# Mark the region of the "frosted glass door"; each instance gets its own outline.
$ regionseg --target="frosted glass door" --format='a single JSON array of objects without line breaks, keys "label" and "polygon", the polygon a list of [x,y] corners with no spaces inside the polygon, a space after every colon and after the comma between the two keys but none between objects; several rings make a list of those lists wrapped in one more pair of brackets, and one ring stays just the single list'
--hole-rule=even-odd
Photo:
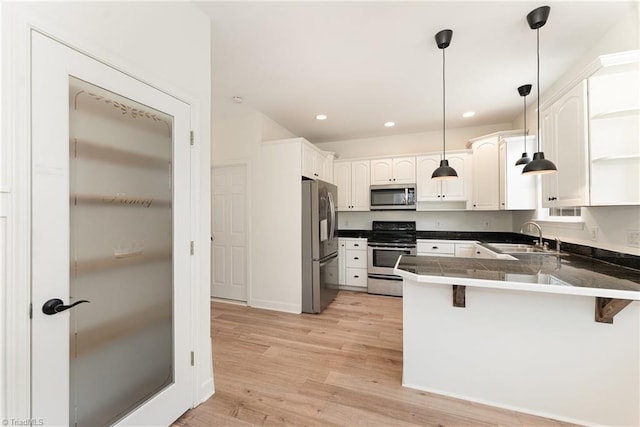
[{"label": "frosted glass door", "polygon": [[172,279],[172,190],[171,185],[172,117],[71,76],[69,85],[70,173],[70,253],[71,257],[70,302],[90,300],[88,308],[71,310],[70,341],[70,420],[76,420],[78,427],[111,424],[173,382]]},{"label": "frosted glass door", "polygon": [[[32,256],[31,399],[32,417],[52,426],[169,425],[190,407],[192,401],[192,352],[190,318],[191,276],[190,235],[190,105],[36,32],[32,33]],[[68,309],[61,311],[48,309],[57,301]]]}]

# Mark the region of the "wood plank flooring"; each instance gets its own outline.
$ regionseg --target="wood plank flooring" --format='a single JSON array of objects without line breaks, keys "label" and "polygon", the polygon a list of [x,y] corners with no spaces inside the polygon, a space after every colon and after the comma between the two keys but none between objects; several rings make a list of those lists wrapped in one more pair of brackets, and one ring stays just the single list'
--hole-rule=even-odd
[{"label": "wood plank flooring", "polygon": [[183,415],[173,426],[242,426],[253,425],[336,426],[565,426],[569,424],[402,387],[402,299],[341,291],[335,301],[320,315],[295,315],[217,302],[212,303],[212,330],[215,388],[216,392],[212,398]]}]

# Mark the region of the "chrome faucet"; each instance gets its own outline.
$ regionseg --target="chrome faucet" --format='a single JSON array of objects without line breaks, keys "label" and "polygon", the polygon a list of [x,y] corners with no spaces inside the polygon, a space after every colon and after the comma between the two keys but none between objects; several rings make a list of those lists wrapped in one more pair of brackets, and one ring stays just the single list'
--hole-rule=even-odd
[{"label": "chrome faucet", "polygon": [[529,225],[533,225],[534,226],[538,229],[538,233],[539,233],[537,246],[542,247],[543,247],[542,229],[541,229],[540,225],[532,221],[528,221],[528,222],[523,223],[519,233],[523,232],[525,226]]}]

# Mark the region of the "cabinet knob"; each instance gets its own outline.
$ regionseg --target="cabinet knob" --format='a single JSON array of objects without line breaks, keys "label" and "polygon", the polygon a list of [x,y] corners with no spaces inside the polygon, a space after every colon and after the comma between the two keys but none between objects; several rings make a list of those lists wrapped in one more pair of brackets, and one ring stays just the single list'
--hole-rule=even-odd
[{"label": "cabinet knob", "polygon": [[394,181],[396,181],[395,177],[393,180]]},{"label": "cabinet knob", "polygon": [[390,181],[392,181],[391,177],[389,180]]},{"label": "cabinet knob", "polygon": [[506,204],[504,202],[500,204],[503,206]]},{"label": "cabinet knob", "polygon": [[476,204],[473,204],[473,207],[476,207]]},{"label": "cabinet knob", "polygon": [[442,195],[437,195],[438,198],[442,197],[440,196]]},{"label": "cabinet knob", "polygon": [[443,194],[442,197],[443,198],[446,196]]}]

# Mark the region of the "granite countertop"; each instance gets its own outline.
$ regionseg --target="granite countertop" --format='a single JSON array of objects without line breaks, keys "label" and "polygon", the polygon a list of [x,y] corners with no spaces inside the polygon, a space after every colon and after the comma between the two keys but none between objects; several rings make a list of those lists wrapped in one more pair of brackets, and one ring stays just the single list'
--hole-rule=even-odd
[{"label": "granite countertop", "polygon": [[427,283],[455,284],[473,286],[523,290],[530,291],[593,296],[636,300],[640,300],[640,270],[620,266],[580,255],[563,252],[559,255],[553,254],[509,254],[517,260],[458,258],[423,256],[401,256],[396,266],[395,273],[405,278]]}]

